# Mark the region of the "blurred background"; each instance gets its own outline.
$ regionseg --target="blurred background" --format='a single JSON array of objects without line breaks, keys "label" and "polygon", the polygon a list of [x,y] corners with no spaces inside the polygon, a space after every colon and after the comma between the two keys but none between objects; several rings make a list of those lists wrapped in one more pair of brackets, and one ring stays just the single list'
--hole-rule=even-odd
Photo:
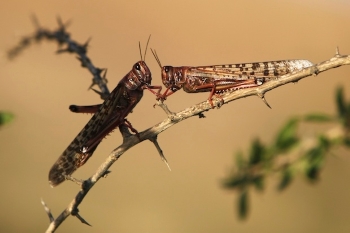
[{"label": "blurred background", "polygon": [[[67,109],[70,104],[88,105],[100,103],[99,95],[87,90],[91,82],[91,74],[70,54],[55,55],[58,43],[46,42],[29,47],[11,62],[6,59],[6,51],[16,45],[22,37],[35,32],[30,17],[34,13],[43,27],[53,30],[57,28],[56,16],[60,16],[64,21],[73,20],[68,29],[74,40],[83,43],[91,36],[88,54],[97,67],[108,68],[108,85],[111,91],[139,58],[138,41],[144,46],[151,33],[150,47],[156,49],[163,65],[191,66],[290,59],[307,59],[316,63],[332,58],[338,45],[342,54],[350,54],[350,2],[345,0],[325,1],[242,1],[209,0],[205,1],[117,1],[113,0],[77,1],[12,0],[0,2],[0,78],[0,109],[15,113],[15,121],[0,129],[0,177],[1,181],[0,204],[0,232],[42,232],[47,228],[49,220],[40,203],[40,198],[44,199],[56,217],[75,196],[79,188],[71,182],[66,182],[53,189],[49,187],[47,178],[50,167],[91,117],[85,114],[73,114]],[[286,233],[305,232],[350,232],[350,186],[347,182],[350,172],[349,152],[338,151],[328,159],[319,182],[310,185],[301,177],[282,193],[275,190],[277,180],[270,178],[265,192],[253,192],[251,199],[251,212],[246,221],[238,221],[236,210],[236,193],[222,189],[220,182],[229,172],[234,160],[233,154],[239,150],[247,151],[251,140],[259,136],[263,142],[270,142],[278,129],[288,117],[313,112],[335,113],[334,94],[337,86],[343,85],[348,100],[350,91],[349,79],[350,67],[341,67],[303,80],[294,85],[290,84],[267,93],[266,97],[272,110],[256,97],[242,99],[206,113],[206,119],[190,118],[159,135],[159,142],[172,168],[170,173],[151,142],[143,142],[127,152],[115,163],[109,176],[98,183],[79,207],[81,215],[94,227],[83,226],[76,218],[69,217],[57,232],[223,232],[282,232]],[[162,121],[166,116],[160,108],[153,108],[155,97],[146,91],[143,98],[128,119],[139,132]],[[118,130],[101,143],[88,163],[73,174],[78,178],[88,178],[122,140]],[[171,111],[178,111],[207,99],[208,94],[188,94],[180,91],[166,100]],[[153,74],[153,85],[161,84],[159,67],[149,51],[146,61]]]}]

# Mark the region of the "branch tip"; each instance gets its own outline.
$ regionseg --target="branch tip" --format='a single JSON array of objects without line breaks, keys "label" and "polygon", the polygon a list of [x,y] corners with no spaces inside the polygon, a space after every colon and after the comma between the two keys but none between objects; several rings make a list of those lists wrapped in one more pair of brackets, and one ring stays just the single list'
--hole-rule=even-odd
[{"label": "branch tip", "polygon": [[51,211],[46,204],[42,198],[41,199],[41,204],[43,205],[44,209],[48,216],[50,221],[50,223],[54,221],[55,220],[51,212]]}]

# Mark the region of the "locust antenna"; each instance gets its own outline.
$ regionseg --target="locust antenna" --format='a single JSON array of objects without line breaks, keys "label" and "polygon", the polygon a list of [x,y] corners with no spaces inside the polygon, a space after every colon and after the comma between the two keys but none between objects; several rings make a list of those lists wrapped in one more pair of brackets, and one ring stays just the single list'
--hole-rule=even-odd
[{"label": "locust antenna", "polygon": [[145,61],[146,54],[147,50],[151,35],[150,35],[147,42],[146,47],[144,54],[144,57],[142,57],[141,46],[139,41],[139,48],[140,56],[142,61]]},{"label": "locust antenna", "polygon": [[159,58],[156,52],[156,50],[151,49],[151,51],[153,54],[157,62],[160,67],[161,69],[162,67],[162,66]]},{"label": "locust antenna", "polygon": [[141,60],[142,61],[143,61],[142,56],[141,49],[140,40],[139,42],[139,49]]},{"label": "locust antenna", "polygon": [[144,54],[144,61],[145,61],[147,49],[148,49],[148,45],[151,37],[151,34],[150,34],[148,39],[147,42]]}]

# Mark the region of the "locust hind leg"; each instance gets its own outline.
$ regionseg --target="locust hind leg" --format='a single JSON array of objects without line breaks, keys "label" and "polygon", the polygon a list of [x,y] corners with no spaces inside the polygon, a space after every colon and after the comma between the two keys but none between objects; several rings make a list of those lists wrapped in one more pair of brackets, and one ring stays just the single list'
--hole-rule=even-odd
[{"label": "locust hind leg", "polygon": [[102,104],[98,104],[96,105],[82,106],[74,105],[70,105],[69,108],[71,112],[80,113],[96,113],[99,109]]},{"label": "locust hind leg", "polygon": [[216,97],[217,97],[221,99],[220,106],[224,104],[224,101],[222,97],[222,93],[226,91],[231,91],[229,92],[235,91],[241,89],[257,87],[263,84],[264,82],[258,79],[253,79],[249,80],[238,80],[230,84],[227,84],[223,85],[222,83],[228,80],[221,80],[214,83],[210,94],[209,98],[208,100],[213,108],[212,97],[215,93]]}]

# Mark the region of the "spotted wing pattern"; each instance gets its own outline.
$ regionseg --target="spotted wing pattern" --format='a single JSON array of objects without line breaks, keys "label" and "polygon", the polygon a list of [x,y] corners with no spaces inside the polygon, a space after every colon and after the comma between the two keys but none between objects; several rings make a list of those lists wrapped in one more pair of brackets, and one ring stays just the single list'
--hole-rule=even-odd
[{"label": "spotted wing pattern", "polygon": [[[110,125],[111,121],[119,121],[119,124],[123,123],[128,112],[123,111],[123,108],[129,104],[130,100],[128,97],[126,89],[123,85],[118,85],[112,92],[107,100],[101,105],[99,110],[96,112],[85,126],[66,149],[54,164],[50,170],[49,175],[49,182],[52,187],[56,186],[65,180],[65,176],[71,174],[82,165],[90,158],[100,142],[109,132],[104,133],[104,129]],[[82,152],[82,148],[88,144],[96,135],[101,135],[101,139],[85,153]]]},{"label": "spotted wing pattern", "polygon": [[211,75],[216,74],[218,75],[213,77],[221,78],[225,77],[237,80],[245,80],[259,78],[265,78],[267,82],[269,79],[274,78],[303,69],[309,67],[313,65],[310,61],[306,60],[281,60],[279,61],[256,62],[250,63],[230,64],[224,65],[202,66],[195,67],[191,68],[191,71],[198,70],[196,71],[209,74]]}]

